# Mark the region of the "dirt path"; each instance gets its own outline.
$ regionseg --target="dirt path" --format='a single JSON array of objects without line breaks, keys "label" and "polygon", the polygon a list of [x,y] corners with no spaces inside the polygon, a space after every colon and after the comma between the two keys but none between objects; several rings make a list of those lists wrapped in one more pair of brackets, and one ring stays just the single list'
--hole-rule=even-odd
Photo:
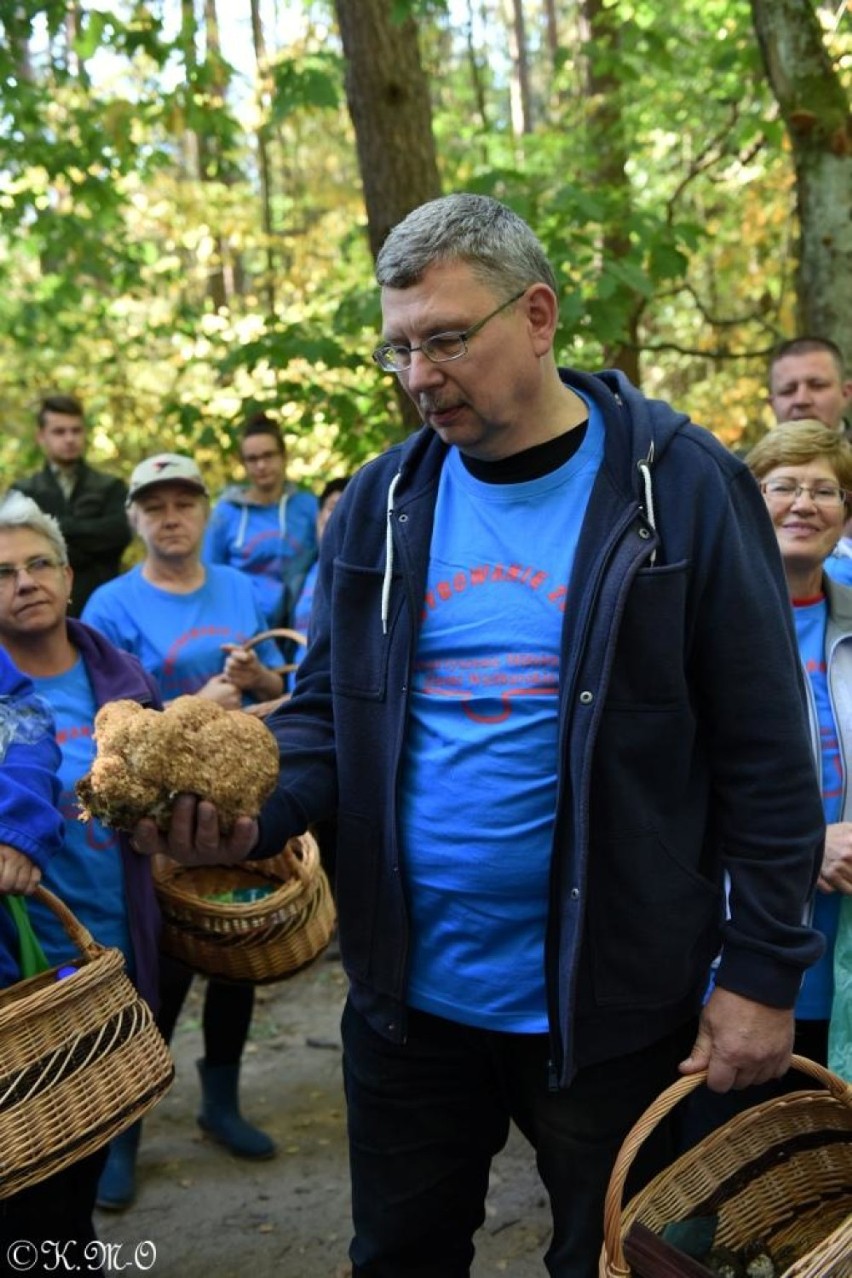
[{"label": "dirt path", "polygon": [[[260,990],[243,1072],[244,1110],[278,1142],[279,1156],[267,1163],[253,1165],[233,1158],[203,1138],[195,1122],[198,1088],[194,1060],[200,1053],[200,982],[195,982],[173,1043],[178,1076],[174,1087],[145,1123],[139,1161],[139,1194],[128,1213],[96,1215],[101,1241],[115,1245],[113,1273],[152,1273],[157,1278],[273,1278],[344,1278],[348,1275],[349,1201],[343,1101],[340,1074],[339,1018],[346,986],[339,962],[322,961],[289,983]],[[542,1256],[549,1234],[549,1216],[528,1147],[516,1133],[494,1167],[485,1224],[478,1237],[474,1278],[505,1274],[513,1278],[542,1278]]]}]

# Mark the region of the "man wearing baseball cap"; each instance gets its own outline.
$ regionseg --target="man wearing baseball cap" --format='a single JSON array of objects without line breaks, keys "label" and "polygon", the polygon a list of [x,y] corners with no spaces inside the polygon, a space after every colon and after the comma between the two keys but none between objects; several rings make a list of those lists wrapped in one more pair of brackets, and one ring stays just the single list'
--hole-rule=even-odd
[{"label": "man wearing baseball cap", "polygon": [[[186,693],[212,700],[228,709],[280,697],[286,686],[276,667],[283,661],[275,643],[269,639],[248,650],[243,645],[266,627],[248,577],[230,566],[203,564],[200,554],[209,512],[208,490],[193,458],[166,452],[141,461],[131,474],[127,502],[129,521],[146,548],[143,562],[95,591],[84,610],[83,619],[101,631],[121,649],[134,653],[158,683],[164,703]],[[198,1062],[203,1100],[198,1122],[207,1133],[237,1156],[256,1159],[272,1157],[276,1147],[266,1134],[243,1119],[238,1108],[238,1085],[241,1057],[251,1023],[254,994],[252,985],[228,985],[211,979],[207,986],[203,1015],[205,1056]],[[135,1194],[135,1166],[139,1125],[114,1140],[98,1194],[98,1205],[116,1210],[128,1206]],[[170,1038],[193,977],[190,970],[161,956],[160,1008],[158,1023],[166,1039]]]}]

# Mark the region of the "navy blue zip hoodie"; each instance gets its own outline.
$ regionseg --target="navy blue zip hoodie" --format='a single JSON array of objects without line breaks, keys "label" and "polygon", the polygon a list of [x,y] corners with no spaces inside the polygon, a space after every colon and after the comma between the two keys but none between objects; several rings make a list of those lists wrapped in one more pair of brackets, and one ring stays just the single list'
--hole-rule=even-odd
[{"label": "navy blue zip hoodie", "polygon": [[[821,953],[821,937],[801,922],[821,857],[824,831],[821,800],[810,759],[798,658],[776,539],[756,485],[746,468],[709,434],[663,403],[648,400],[615,371],[592,376],[562,369],[563,382],[595,401],[605,422],[605,450],[577,547],[562,638],[559,779],[553,847],[546,963],[554,1083],[566,1086],[578,1067],[637,1050],[687,1021],[699,1009],[710,963],[721,943],[718,985],[770,1006],[793,1007],[803,972]],[[257,855],[270,855],[311,822],[333,813],[338,817],[337,890],[342,955],[354,1002],[380,1033],[404,1039],[409,917],[398,827],[397,786],[405,734],[409,684],[423,602],[436,494],[447,446],[425,428],[363,468],[344,493],[323,538],[309,649],[292,698],[268,722],[280,742],[281,772],[278,788],[263,810]],[[724,871],[731,876],[731,918],[724,919]]]}]

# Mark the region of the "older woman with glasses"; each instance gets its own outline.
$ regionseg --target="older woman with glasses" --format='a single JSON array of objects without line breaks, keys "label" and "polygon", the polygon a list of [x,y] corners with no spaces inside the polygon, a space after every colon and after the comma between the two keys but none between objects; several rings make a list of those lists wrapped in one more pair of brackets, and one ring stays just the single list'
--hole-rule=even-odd
[{"label": "older woman with glasses", "polygon": [[[786,422],[770,430],[744,459],[760,486],[776,534],[790,595],[806,693],[814,763],[821,780],[826,827],[824,853],[814,905],[813,924],[826,938],[826,950],[818,963],[806,971],[796,1008],[794,1052],[823,1064],[829,1063],[829,1034],[831,1029],[833,1068],[841,1037],[848,1043],[849,1064],[852,1069],[852,792],[849,787],[852,755],[852,590],[828,578],[823,566],[842,533],[852,505],[852,445],[837,431],[811,419]],[[724,1122],[753,1105],[802,1085],[801,1076],[792,1069],[784,1078],[720,1095],[703,1088],[689,1096],[677,1117],[679,1152],[683,1152]],[[851,953],[844,970],[835,973],[836,951]]]},{"label": "older woman with glasses", "polygon": [[849,1004],[852,973],[842,973],[835,996],[834,963],[838,928],[852,929],[852,736],[852,590],[828,578],[823,566],[842,534],[852,506],[852,445],[838,432],[815,420],[798,420],[774,427],[752,450],[745,461],[758,480],[776,532],[791,599],[800,654],[804,668],[815,762],[821,777],[827,829],[824,856],[815,900],[814,925],[826,936],[826,952],[821,961],[806,973],[796,1011],[797,1023],[796,1051],[820,1062],[827,1062],[829,1023],[834,1018],[832,1038],[842,1019],[852,1017]]},{"label": "older woman with glasses", "polygon": [[[96,711],[110,700],[131,699],[146,707],[160,707],[159,691],[135,657],[119,650],[94,629],[67,614],[74,581],[66,543],[58,522],[22,492],[12,491],[0,502],[0,644],[54,715],[62,846],[43,868],[43,882],[69,906],[100,944],[121,949],[129,975],[151,1006],[157,1007],[159,917],[149,859],[135,852],[128,837],[94,821],[82,822],[75,785],[94,759],[93,725]],[[96,1237],[91,1217],[107,1152],[104,1147],[48,1179],[0,1203],[0,1275],[13,1272],[11,1245],[21,1239],[35,1253],[37,1246],[44,1260],[32,1259],[31,1274],[42,1275],[58,1267],[58,1248],[71,1242],[67,1256],[79,1260]],[[58,965],[76,957],[77,949],[51,911],[40,901],[28,901],[28,912],[48,964]],[[39,826],[31,831],[37,845]],[[101,1273],[100,1265],[88,1271]]]}]

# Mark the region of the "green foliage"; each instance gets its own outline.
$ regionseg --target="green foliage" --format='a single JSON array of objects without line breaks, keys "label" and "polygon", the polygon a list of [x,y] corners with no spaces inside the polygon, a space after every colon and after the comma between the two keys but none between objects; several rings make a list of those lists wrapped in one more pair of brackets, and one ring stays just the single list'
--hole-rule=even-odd
[{"label": "green foliage", "polygon": [[[352,130],[344,105],[342,53],[331,26],[331,3],[287,4],[282,29],[266,33],[268,54],[261,67],[226,33],[219,52],[205,41],[200,0],[193,23],[174,1],[111,0],[111,7],[84,3],[79,29],[69,44],[66,0],[20,0],[0,14],[0,393],[5,408],[0,467],[7,477],[33,464],[32,404],[47,387],[80,393],[90,409],[95,459],[124,472],[152,446],[194,450],[217,484],[233,470],[235,437],[244,414],[259,406],[277,415],[287,432],[295,475],[309,480],[355,465],[403,433],[393,380],[381,375],[368,358],[380,326]],[[650,392],[668,395],[731,441],[761,422],[761,383],[767,349],[792,323],[792,172],[783,124],[765,81],[746,0],[627,1],[608,6],[609,36],[584,43],[573,6],[559,6],[559,48],[546,46],[544,4],[525,0],[533,119],[522,137],[513,132],[504,9],[494,0],[458,7],[441,0],[393,0],[393,21],[415,20],[433,92],[433,124],[445,189],[479,190],[507,201],[535,227],[553,261],[560,286],[559,354],[567,361],[594,368],[612,351],[638,340],[643,377]],[[624,182],[601,176],[624,149]],[[265,143],[268,171],[260,181],[259,138]],[[236,8],[218,0],[220,23]]]},{"label": "green foliage", "polygon": [[306,54],[282,57],[273,64],[271,71],[275,92],[270,118],[272,123],[281,123],[289,116],[305,109],[339,108],[340,102],[340,88],[342,73],[342,62],[339,54],[331,52],[314,52]]}]

